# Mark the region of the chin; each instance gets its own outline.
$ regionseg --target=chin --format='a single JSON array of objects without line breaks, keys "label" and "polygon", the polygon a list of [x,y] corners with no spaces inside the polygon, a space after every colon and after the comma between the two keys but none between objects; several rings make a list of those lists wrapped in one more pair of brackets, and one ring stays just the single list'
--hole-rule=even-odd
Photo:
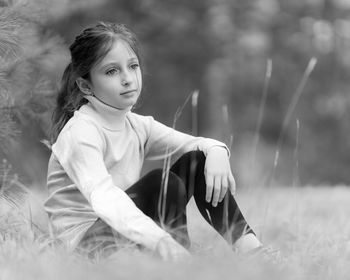
[{"label": "chin", "polygon": [[137,103],[135,102],[129,102],[131,103],[123,104],[122,108],[125,109],[127,109],[132,107]]},{"label": "chin", "polygon": [[130,106],[134,106],[137,102],[138,98],[133,99],[135,100],[130,100],[129,105]]}]

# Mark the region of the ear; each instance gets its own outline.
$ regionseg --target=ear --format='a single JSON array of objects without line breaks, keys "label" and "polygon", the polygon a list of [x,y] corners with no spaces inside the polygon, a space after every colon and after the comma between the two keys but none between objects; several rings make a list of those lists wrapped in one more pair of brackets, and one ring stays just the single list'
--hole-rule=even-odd
[{"label": "ear", "polygon": [[81,92],[82,92],[87,95],[91,95],[93,94],[91,84],[90,86],[90,82],[85,79],[84,79],[80,77],[76,79],[76,83],[78,86]]}]

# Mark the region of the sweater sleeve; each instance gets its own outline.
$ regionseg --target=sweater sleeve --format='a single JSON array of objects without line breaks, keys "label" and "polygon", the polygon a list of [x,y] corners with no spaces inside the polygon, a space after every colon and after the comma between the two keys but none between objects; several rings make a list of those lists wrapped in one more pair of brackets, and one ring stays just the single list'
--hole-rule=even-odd
[{"label": "sweater sleeve", "polygon": [[199,150],[203,152],[207,156],[208,152],[212,147],[216,146],[220,146],[226,149],[229,157],[230,156],[230,152],[227,146],[223,143],[219,141],[209,138],[199,137],[195,137],[191,135],[184,133],[180,132],[157,121],[152,118],[154,117],[148,117],[149,123],[149,133],[145,151],[146,151],[146,157],[149,159],[157,159],[162,158],[166,155],[172,155],[179,156],[187,152],[194,150]]},{"label": "sweater sleeve", "polygon": [[89,202],[97,215],[114,229],[129,239],[150,249],[154,250],[159,240],[164,237],[169,235],[139,209],[124,191],[115,185],[104,163],[103,157],[104,141],[101,134],[93,124],[82,122],[62,131],[56,142],[52,147],[53,152],[68,175]]}]

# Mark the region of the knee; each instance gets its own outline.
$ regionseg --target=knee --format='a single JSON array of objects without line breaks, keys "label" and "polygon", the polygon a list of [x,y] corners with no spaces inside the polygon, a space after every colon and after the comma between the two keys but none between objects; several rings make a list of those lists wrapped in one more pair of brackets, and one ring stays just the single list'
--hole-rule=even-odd
[{"label": "knee", "polygon": [[179,203],[187,203],[187,193],[185,185],[183,181],[179,176],[174,173],[170,171],[169,173],[167,187],[167,197],[172,200],[176,200]]},{"label": "knee", "polygon": [[150,178],[152,182],[157,182],[157,184],[151,184],[155,187],[157,186],[160,188],[164,188],[163,183],[166,183],[166,192],[168,197],[171,198],[182,198],[187,196],[186,188],[184,183],[180,177],[178,175],[171,171],[169,171],[168,176],[166,181],[162,180],[165,175],[163,170],[161,169],[154,169],[148,173],[148,178]]},{"label": "knee", "polygon": [[204,170],[206,158],[205,154],[201,151],[195,150],[196,151],[191,151],[185,154],[188,158],[189,165],[189,169],[192,174],[193,171],[196,175],[198,173],[202,175],[204,174]]},{"label": "knee", "polygon": [[163,175],[162,169],[155,169],[146,174],[147,178],[149,178],[153,181],[157,182],[161,182],[162,178],[162,173]]},{"label": "knee", "polygon": [[193,150],[193,151],[188,152],[183,155],[182,155],[181,159],[182,159],[188,162],[195,162],[197,164],[203,164],[204,166],[205,160],[206,158],[204,153],[201,151],[197,150]]}]

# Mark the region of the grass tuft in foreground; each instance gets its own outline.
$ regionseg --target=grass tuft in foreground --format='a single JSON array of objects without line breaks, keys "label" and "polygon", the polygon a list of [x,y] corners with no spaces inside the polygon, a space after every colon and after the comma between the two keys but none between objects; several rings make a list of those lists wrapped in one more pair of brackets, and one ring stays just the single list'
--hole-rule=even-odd
[{"label": "grass tuft in foreground", "polygon": [[[284,257],[282,265],[273,265],[258,259],[246,260],[230,250],[225,243],[201,218],[192,201],[189,206],[189,228],[193,243],[192,252],[194,258],[190,261],[174,263],[161,261],[149,252],[141,251],[132,246],[126,246],[109,258],[90,260],[76,254],[72,254],[57,244],[44,232],[37,230],[23,213],[20,207],[16,209],[13,205],[1,201],[0,232],[0,279],[67,279],[186,279],[321,279],[347,279],[350,272],[350,244],[349,240],[350,226],[348,219],[350,215],[350,189],[343,187],[306,187],[304,188],[261,188],[241,191],[237,196],[237,200],[251,225],[266,244],[280,249]],[[32,223],[43,224],[38,216],[32,215]]]}]

